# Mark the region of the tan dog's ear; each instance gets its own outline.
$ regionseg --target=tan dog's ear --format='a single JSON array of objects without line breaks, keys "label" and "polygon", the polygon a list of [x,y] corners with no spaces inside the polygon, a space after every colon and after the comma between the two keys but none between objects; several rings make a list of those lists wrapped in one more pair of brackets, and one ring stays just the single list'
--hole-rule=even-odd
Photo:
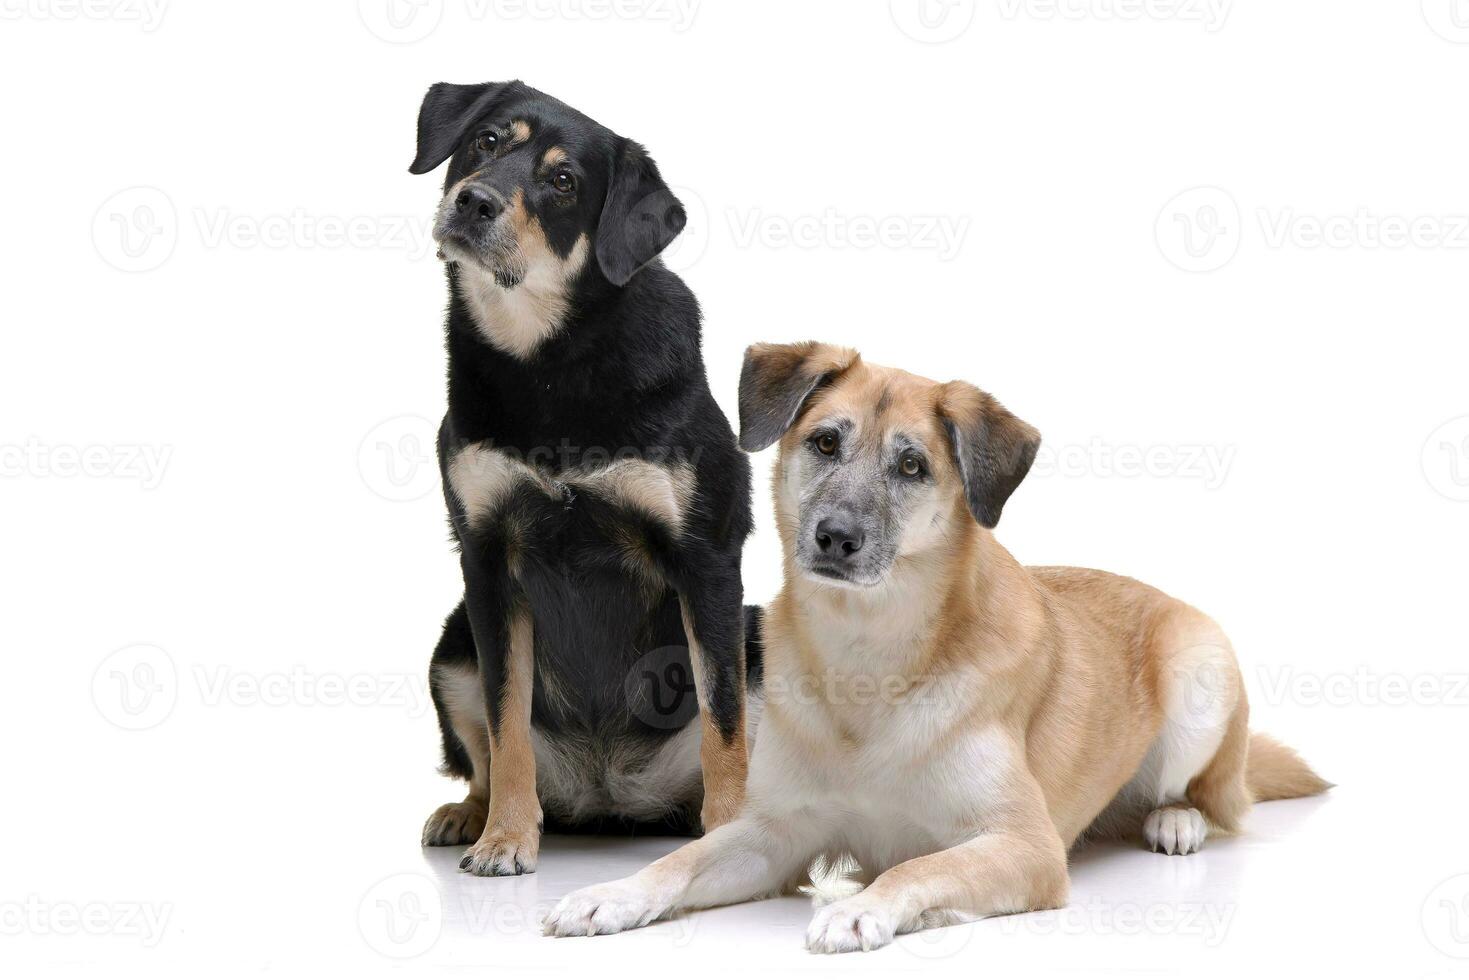
[{"label": "tan dog's ear", "polygon": [[992,396],[964,382],[950,382],[941,386],[938,411],[951,441],[954,458],[962,480],[969,509],[980,524],[993,529],[999,521],[1004,504],[1029,471],[1041,442],[1039,433],[1031,426],[1008,411]]},{"label": "tan dog's ear", "polygon": [[859,361],[861,356],[853,349],[809,341],[791,345],[755,344],[746,350],[739,386],[740,447],[749,452],[759,451],[777,442],[794,424],[807,400],[816,390]]}]

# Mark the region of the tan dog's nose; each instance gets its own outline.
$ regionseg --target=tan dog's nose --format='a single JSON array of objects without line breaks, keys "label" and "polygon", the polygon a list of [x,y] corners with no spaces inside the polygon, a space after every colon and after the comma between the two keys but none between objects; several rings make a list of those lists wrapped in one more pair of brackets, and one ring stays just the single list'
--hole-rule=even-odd
[{"label": "tan dog's nose", "polygon": [[818,522],[815,531],[816,542],[823,555],[834,559],[844,559],[860,551],[865,541],[865,535],[853,514],[839,513],[825,518]]}]

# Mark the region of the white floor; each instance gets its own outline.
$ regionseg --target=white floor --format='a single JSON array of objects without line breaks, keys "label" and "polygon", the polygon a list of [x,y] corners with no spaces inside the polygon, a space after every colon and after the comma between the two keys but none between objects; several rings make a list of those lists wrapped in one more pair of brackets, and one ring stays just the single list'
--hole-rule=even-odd
[{"label": "white floor", "polygon": [[[842,970],[870,975],[1168,976],[1177,971],[1231,979],[1359,969],[1392,977],[1465,976],[1469,963],[1469,860],[1464,850],[1464,785],[1419,749],[1463,744],[1460,711],[1423,712],[1410,731],[1392,709],[1314,715],[1309,726],[1282,732],[1342,785],[1322,798],[1259,805],[1241,836],[1209,841],[1199,855],[1173,858],[1123,846],[1089,847],[1074,854],[1072,900],[1065,910],[999,918],[906,937],[885,950],[832,958],[809,955],[801,945],[811,900],[791,897],[701,912],[620,936],[549,940],[538,933],[541,914],[571,889],[630,873],[680,843],[670,839],[547,837],[537,874],[505,879],[474,878],[457,870],[461,848],[420,849],[416,838],[424,816],[459,788],[448,780],[390,756],[402,733],[367,713],[310,714],[213,713],[204,727],[183,702],[176,718],[133,739],[91,730],[96,757],[89,779],[68,782],[52,767],[54,799],[8,800],[2,814],[16,829],[0,838],[0,972],[7,976],[406,976],[429,971],[468,976],[690,976]],[[40,751],[9,758],[24,780],[46,764]],[[217,768],[195,772],[179,764],[207,743]],[[264,741],[298,746],[294,753],[261,750]]]},{"label": "white floor", "polygon": [[[1343,835],[1351,821],[1352,803],[1340,791],[1336,797],[1260,805],[1245,835],[1211,842],[1197,856],[1170,857],[1123,846],[1085,847],[1074,856],[1072,902],[1062,911],[1006,917],[903,937],[889,950],[841,958],[842,970],[877,971],[1023,971],[1027,975],[1074,972],[1139,974],[1177,969],[1237,976],[1250,969],[1311,969],[1321,962],[1322,947],[1331,949],[1330,960],[1399,971],[1450,965],[1426,942],[1416,907],[1390,918],[1361,903],[1350,886],[1351,862]],[[552,940],[540,937],[536,924],[545,910],[570,889],[630,873],[679,842],[559,837],[548,839],[539,873],[514,880],[479,880],[457,871],[459,848],[427,851],[418,870],[385,886],[403,912],[402,894],[417,893],[420,909],[432,909],[422,921],[423,934],[403,943],[425,943],[424,959],[443,964],[480,964],[493,968],[599,967],[614,962],[635,965],[639,973],[727,967],[810,970],[838,964],[803,952],[802,939],[813,905],[806,897],[791,897],[696,913],[635,932],[609,937]],[[386,906],[363,920],[368,943],[390,954],[404,951],[386,931]]]}]

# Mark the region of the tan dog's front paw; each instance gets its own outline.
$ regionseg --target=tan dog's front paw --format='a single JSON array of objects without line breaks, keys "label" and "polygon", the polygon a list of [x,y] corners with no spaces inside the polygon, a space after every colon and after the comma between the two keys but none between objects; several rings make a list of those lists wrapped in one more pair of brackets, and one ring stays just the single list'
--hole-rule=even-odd
[{"label": "tan dog's front paw", "polygon": [[535,872],[537,863],[540,833],[535,827],[527,831],[509,832],[502,828],[492,826],[487,828],[479,840],[468,849],[460,863],[460,869],[478,876],[509,876]]},{"label": "tan dog's front paw", "polygon": [[424,826],[421,839],[422,846],[440,846],[468,844],[476,840],[482,835],[488,815],[488,806],[481,800],[470,798],[461,802],[446,804],[440,807],[429,817]]},{"label": "tan dog's front paw", "polygon": [[815,953],[838,953],[858,950],[869,951],[891,943],[896,932],[897,924],[891,912],[880,904],[866,899],[860,894],[851,898],[836,902],[819,910],[813,918],[807,932],[806,945],[808,950]]},{"label": "tan dog's front paw", "polygon": [[611,934],[646,925],[666,910],[654,901],[655,896],[634,877],[578,890],[562,899],[546,917],[542,924],[543,934],[551,936],[586,936]]}]

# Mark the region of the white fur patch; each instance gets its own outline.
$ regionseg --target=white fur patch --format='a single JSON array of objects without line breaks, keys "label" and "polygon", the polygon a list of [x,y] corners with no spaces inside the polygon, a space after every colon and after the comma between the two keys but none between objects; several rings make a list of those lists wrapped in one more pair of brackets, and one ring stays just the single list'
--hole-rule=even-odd
[{"label": "white fur patch", "polygon": [[434,666],[437,688],[443,697],[446,710],[451,719],[475,720],[482,727],[486,726],[484,695],[477,668],[468,665]]},{"label": "white fur patch", "polygon": [[464,507],[472,523],[481,523],[494,514],[517,485],[523,483],[533,485],[549,495],[555,492],[552,483],[532,468],[509,454],[482,444],[473,444],[463,448],[451,459],[448,469],[448,479],[453,493]]},{"label": "white fur patch", "polygon": [[585,264],[589,250],[588,239],[582,235],[564,260],[557,257],[540,241],[521,243],[520,250],[526,271],[523,280],[508,290],[496,282],[492,273],[474,260],[458,260],[456,278],[459,292],[481,334],[490,344],[503,352],[520,359],[528,358],[546,340],[560,329],[568,309],[568,291],[571,282]]},{"label": "white fur patch", "polygon": [[1159,695],[1164,721],[1137,772],[1120,795],[1156,808],[1183,800],[1188,783],[1206,767],[1219,749],[1240,696],[1240,681],[1234,655],[1222,633],[1210,622],[1184,632],[1168,644],[1174,650],[1162,658]]},{"label": "white fur patch", "polygon": [[[622,743],[563,736],[551,737],[532,727],[531,742],[536,761],[538,795],[544,808],[577,819],[609,814],[641,820],[656,820],[697,799],[702,783],[701,761],[702,725],[697,717],[659,746],[651,758],[646,755],[647,741]],[[456,731],[467,746],[481,745],[488,753],[487,724],[483,693],[477,669],[469,667],[435,667],[439,690]],[[747,740],[753,742],[759,727],[761,700],[752,694],[746,702]]]},{"label": "white fur patch", "polygon": [[685,465],[664,466],[633,457],[614,460],[609,466],[593,470],[572,470],[561,474],[560,480],[578,490],[590,491],[618,504],[641,511],[659,520],[677,533],[681,529],[693,495],[694,473]]},{"label": "white fur patch", "polygon": [[695,800],[701,783],[699,724],[692,722],[661,746],[650,760],[645,754],[647,743],[639,740],[622,743],[573,737],[550,738],[538,730],[532,730],[532,742],[537,763],[538,789],[543,808],[573,820],[612,814],[640,820],[652,820],[667,816],[672,809]]},{"label": "white fur patch", "polygon": [[[638,820],[655,820],[668,816],[672,810],[697,798],[702,785],[701,761],[702,725],[697,717],[659,746],[651,759],[645,754],[647,741],[617,742],[558,736],[553,739],[533,728],[532,743],[537,762],[538,793],[544,808],[573,819],[612,814]],[[760,700],[753,695],[746,700],[746,739],[753,739],[760,723]]]},{"label": "white fur patch", "polygon": [[597,469],[578,468],[561,471],[553,477],[525,463],[514,455],[479,442],[462,448],[450,461],[448,471],[449,485],[475,525],[494,515],[517,486],[529,485],[550,499],[560,499],[565,491],[594,494],[613,503],[643,512],[665,524],[676,534],[681,532],[694,492],[694,472],[685,464],[666,466],[635,458],[621,458]]},{"label": "white fur patch", "polygon": [[949,532],[948,509],[938,489],[930,485],[921,490],[923,497],[916,502],[903,525],[897,551],[898,556],[913,556],[932,552],[945,540]]},{"label": "white fur patch", "polygon": [[1151,849],[1171,855],[1185,855],[1200,850],[1207,836],[1207,824],[1199,809],[1176,806],[1156,809],[1145,818],[1143,830],[1146,841]]}]

